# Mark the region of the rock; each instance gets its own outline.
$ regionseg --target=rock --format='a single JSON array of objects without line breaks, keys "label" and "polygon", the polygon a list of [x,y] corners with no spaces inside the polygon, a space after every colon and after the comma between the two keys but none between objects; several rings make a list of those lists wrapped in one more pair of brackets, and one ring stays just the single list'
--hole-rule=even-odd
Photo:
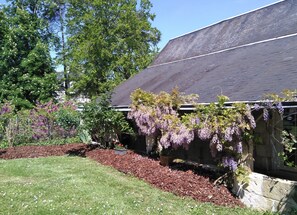
[{"label": "rock", "polygon": [[246,206],[261,210],[266,210],[274,212],[287,212],[292,211],[297,209],[297,182],[281,179],[269,177],[268,176],[253,172],[249,176],[249,186],[242,186],[236,182],[234,185],[233,191],[241,200]]}]

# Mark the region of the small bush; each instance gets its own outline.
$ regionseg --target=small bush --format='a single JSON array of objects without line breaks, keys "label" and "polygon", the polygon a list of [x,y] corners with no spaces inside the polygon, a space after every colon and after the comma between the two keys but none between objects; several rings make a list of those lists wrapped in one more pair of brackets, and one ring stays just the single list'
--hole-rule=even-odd
[{"label": "small bush", "polygon": [[61,107],[57,112],[55,115],[55,122],[59,129],[57,130],[59,131],[61,136],[66,138],[69,137],[75,136],[77,133],[77,128],[79,127],[80,123],[80,113],[77,111],[73,109],[66,106],[67,107]]},{"label": "small bush", "polygon": [[89,133],[94,141],[95,141],[106,147],[110,146],[110,143],[114,142],[119,140],[119,135],[122,133],[133,134],[133,131],[129,124],[124,117],[123,113],[116,111],[110,107],[110,95],[106,94],[89,103],[84,106],[84,109],[82,114],[83,126]]},{"label": "small bush", "polygon": [[41,142],[45,145],[59,143],[68,143],[72,141],[72,138],[76,138],[75,142],[79,142],[77,135],[80,123],[80,113],[76,110],[76,106],[71,102],[67,102],[59,104],[56,104],[51,101],[50,102],[39,104],[34,108],[30,110],[21,110],[16,112],[13,107],[8,102],[0,106],[0,146],[4,147],[20,145],[37,144]]}]

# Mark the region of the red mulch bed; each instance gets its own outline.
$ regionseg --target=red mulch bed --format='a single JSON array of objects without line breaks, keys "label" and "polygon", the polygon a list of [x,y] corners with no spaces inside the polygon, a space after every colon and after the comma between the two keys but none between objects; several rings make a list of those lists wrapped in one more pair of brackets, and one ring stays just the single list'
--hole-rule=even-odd
[{"label": "red mulch bed", "polygon": [[68,144],[70,145],[52,146],[22,146],[4,149],[0,149],[0,158],[4,159],[27,158],[50,156],[58,156],[68,154],[78,156],[88,157],[101,163],[102,164],[114,167],[120,171],[137,177],[161,189],[175,194],[181,196],[188,196],[201,202],[211,202],[218,205],[231,206],[243,206],[241,202],[233,196],[225,186],[214,186],[207,172],[206,173],[202,171],[198,172],[194,168],[190,168],[181,164],[177,164],[170,167],[160,166],[159,161],[138,154],[131,151],[124,155],[115,155],[113,150],[101,149],[93,145],[75,144]]}]

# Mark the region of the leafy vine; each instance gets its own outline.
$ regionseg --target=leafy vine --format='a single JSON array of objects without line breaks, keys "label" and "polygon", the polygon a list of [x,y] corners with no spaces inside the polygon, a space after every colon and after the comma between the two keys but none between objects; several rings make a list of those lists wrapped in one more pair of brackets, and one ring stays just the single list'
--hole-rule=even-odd
[{"label": "leafy vine", "polygon": [[[194,95],[186,96],[179,93],[177,89],[174,89],[171,94],[164,92],[155,94],[138,89],[131,95],[132,104],[131,109],[128,115],[128,119],[133,119],[136,123],[141,134],[156,136],[160,145],[164,149],[171,147],[175,149],[181,147],[188,149],[189,145],[194,139],[195,134],[202,140],[208,140],[210,144],[211,155],[220,162],[221,166],[235,172],[240,162],[242,155],[242,148],[246,139],[242,138],[249,136],[256,125],[255,121],[251,113],[251,108],[245,104],[236,104],[232,107],[226,108],[224,104],[229,98],[225,96],[218,96],[218,103],[212,103],[208,105],[198,105],[197,100],[198,96]],[[178,110],[181,104],[191,104],[197,107],[193,113],[187,113],[180,117]]]},{"label": "leafy vine", "polygon": [[[263,109],[263,117],[265,121],[269,120],[270,109],[276,109],[281,115],[285,112],[281,102],[293,100],[295,94],[290,91],[284,91],[284,96],[282,97],[275,94],[266,95],[265,100],[261,103],[251,105],[239,102],[233,103],[231,107],[225,104],[230,100],[227,96],[218,96],[218,101],[207,105],[198,104],[198,95],[186,95],[179,93],[178,89],[174,89],[171,93],[162,92],[156,94],[138,89],[131,94],[132,103],[128,118],[134,120],[139,129],[139,133],[156,137],[162,150],[170,148],[176,149],[180,147],[188,149],[189,145],[194,139],[195,135],[200,139],[209,143],[210,151],[212,156],[219,164],[222,167],[233,176],[241,177],[243,172],[247,172],[244,164],[250,155],[243,156],[243,145],[248,147],[253,137],[253,132],[256,126],[256,122],[252,114],[252,110],[258,110]],[[182,104],[190,104],[195,107],[194,111],[190,113],[185,113],[181,115],[179,109]]]}]

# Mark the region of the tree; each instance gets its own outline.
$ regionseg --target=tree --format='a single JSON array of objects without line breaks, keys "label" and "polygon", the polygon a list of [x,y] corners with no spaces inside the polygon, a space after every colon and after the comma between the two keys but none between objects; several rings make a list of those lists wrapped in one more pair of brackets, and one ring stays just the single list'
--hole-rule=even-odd
[{"label": "tree", "polygon": [[[5,32],[7,31],[8,25],[7,27],[6,17],[4,13],[4,11],[1,5],[0,6],[0,47],[3,47],[4,43]],[[1,61],[0,63],[1,65]]]},{"label": "tree", "polygon": [[54,36],[55,34],[54,41],[54,45],[57,56],[57,63],[58,65],[62,65],[63,69],[63,83],[66,94],[70,84],[68,72],[68,64],[67,53],[66,46],[67,48],[66,21],[65,17],[66,15],[67,9],[68,3],[67,5],[68,0],[45,0],[46,4],[46,9],[47,7],[46,13],[43,14],[43,18],[49,22],[50,31]]},{"label": "tree", "polygon": [[1,90],[0,95],[0,100],[11,100],[17,108],[30,108],[38,101],[47,101],[54,97],[57,86],[56,74],[52,66],[52,62],[49,51],[47,32],[43,31],[44,23],[41,19],[38,18],[35,8],[31,8],[31,13],[24,9],[25,7],[21,1],[15,1],[7,7],[1,8],[1,23],[0,34],[1,38],[0,61],[0,86]]},{"label": "tree", "polygon": [[73,89],[75,93],[82,93],[90,97],[95,96],[110,90],[120,82],[128,78],[146,67],[151,61],[157,50],[156,44],[160,41],[160,32],[151,26],[151,21],[153,21],[155,16],[149,12],[152,6],[149,0],[140,0],[138,5],[136,0],[115,0],[111,1],[103,0],[88,0],[84,1],[74,0],[70,0],[67,14],[68,32],[69,36],[68,41],[69,48],[70,70],[74,84]]}]

